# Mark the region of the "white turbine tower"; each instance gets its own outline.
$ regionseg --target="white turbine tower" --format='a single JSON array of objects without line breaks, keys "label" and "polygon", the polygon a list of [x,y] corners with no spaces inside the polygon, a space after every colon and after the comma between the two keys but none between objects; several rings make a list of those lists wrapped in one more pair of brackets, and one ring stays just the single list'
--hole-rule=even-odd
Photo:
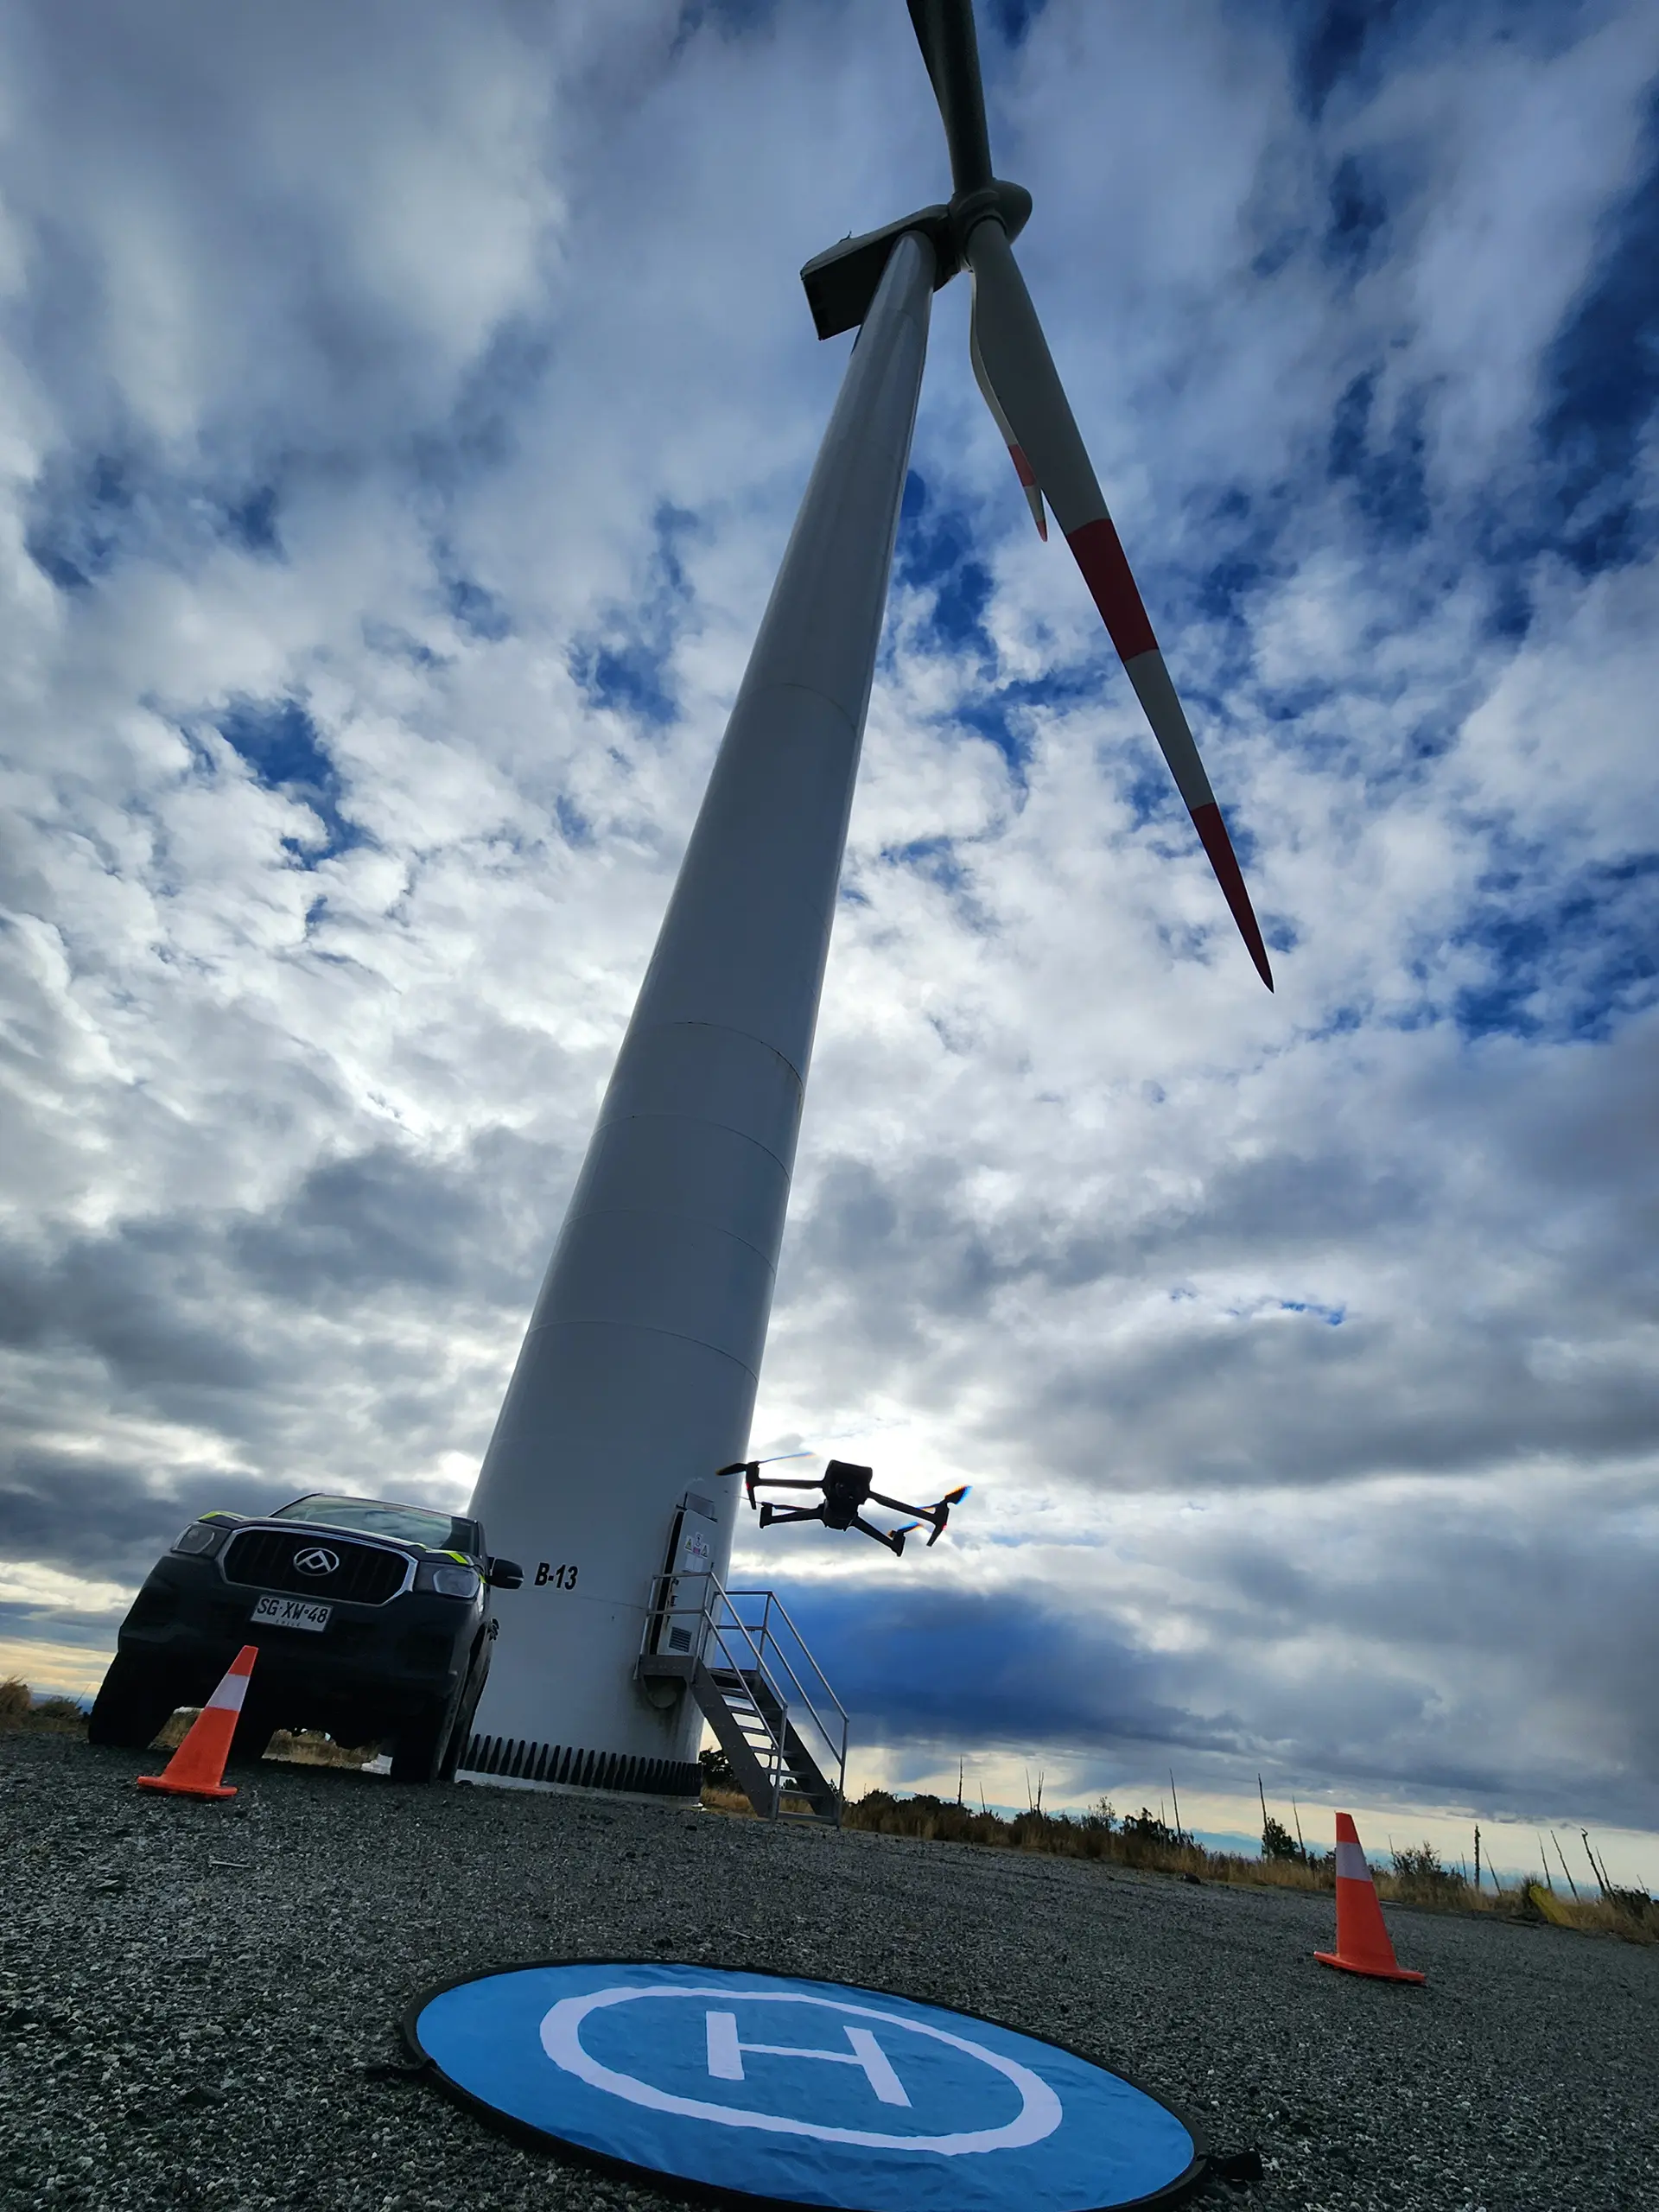
[{"label": "white turbine tower", "polygon": [[970,0],[908,0],[950,148],[954,197],[821,256],[802,271],[820,337],[860,329],[470,1506],[497,1551],[525,1565],[524,1586],[499,1598],[499,1641],[462,1769],[499,1778],[692,1796],[701,1714],[690,1698],[635,1676],[651,1595],[683,1504],[714,1525],[710,1565],[724,1580],[737,1501],[735,1478],[715,1476],[747,1451],[814,1030],[924,362],[931,292],[965,265],[973,273],[973,365],[1039,521],[1047,499],[1100,608],[1263,981],[1272,976],[1231,846],[1009,246],[1030,212],[1028,194],[992,176]]}]

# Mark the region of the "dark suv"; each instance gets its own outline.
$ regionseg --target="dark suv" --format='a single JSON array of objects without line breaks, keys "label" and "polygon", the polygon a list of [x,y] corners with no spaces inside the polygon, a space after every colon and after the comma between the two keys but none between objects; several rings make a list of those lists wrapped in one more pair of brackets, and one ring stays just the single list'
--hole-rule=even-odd
[{"label": "dark suv", "polygon": [[452,1777],[488,1671],[493,1634],[488,1588],[516,1589],[524,1579],[518,1566],[488,1557],[480,1522],[429,1510],[359,1498],[311,1494],[261,1520],[215,1511],[191,1523],[151,1572],[121,1626],[118,1649],[92,1711],[88,1736],[94,1744],[144,1747],[178,1706],[201,1705],[245,1643],[259,1650],[232,1747],[238,1760],[261,1757],[276,1727],[324,1729],[342,1745],[390,1744],[393,1778],[423,1783]]}]

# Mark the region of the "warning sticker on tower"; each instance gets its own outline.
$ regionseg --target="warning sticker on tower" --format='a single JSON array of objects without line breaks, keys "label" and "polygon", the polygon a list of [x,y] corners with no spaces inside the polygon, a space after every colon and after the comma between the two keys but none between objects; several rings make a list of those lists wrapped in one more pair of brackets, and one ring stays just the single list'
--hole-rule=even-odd
[{"label": "warning sticker on tower", "polygon": [[655,1962],[586,1963],[508,1968],[459,1982],[416,2002],[404,2023],[409,2040],[467,2102],[562,2145],[640,2171],[779,2204],[844,2208],[846,2212],[1085,2212],[1179,2202],[1203,2180],[1205,2165],[1192,2131],[1165,2106],[1116,2075],[1058,2047],[950,2011],[842,1985]]}]

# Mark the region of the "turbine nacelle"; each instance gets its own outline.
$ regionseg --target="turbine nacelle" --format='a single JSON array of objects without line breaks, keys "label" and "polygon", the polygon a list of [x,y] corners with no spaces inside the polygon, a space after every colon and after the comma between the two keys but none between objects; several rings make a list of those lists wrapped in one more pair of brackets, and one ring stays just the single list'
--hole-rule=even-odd
[{"label": "turbine nacelle", "polygon": [[842,239],[803,265],[800,274],[820,340],[859,327],[865,319],[893,247],[902,236],[915,232],[928,238],[935,257],[934,289],[941,289],[964,268],[966,243],[972,228],[988,215],[996,217],[1011,239],[1018,237],[1029,219],[1033,202],[1025,187],[995,179],[990,185],[944,203],[935,203],[875,231]]}]

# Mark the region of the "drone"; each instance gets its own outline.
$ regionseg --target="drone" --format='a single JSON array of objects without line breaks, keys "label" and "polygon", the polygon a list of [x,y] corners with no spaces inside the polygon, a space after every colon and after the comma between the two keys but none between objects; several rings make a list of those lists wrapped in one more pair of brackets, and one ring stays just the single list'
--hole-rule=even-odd
[{"label": "drone", "polygon": [[[743,1473],[749,1507],[759,1511],[760,1526],[812,1521],[835,1530],[857,1529],[901,1556],[906,1536],[925,1522],[931,1529],[926,1545],[931,1548],[945,1529],[951,1508],[969,1494],[969,1485],[959,1486],[932,1506],[915,1506],[874,1491],[872,1468],[830,1459],[819,1478],[766,1478],[760,1471],[768,1461],[737,1463],[719,1471],[723,1475]],[[780,1504],[756,1499],[757,1486],[823,1493],[817,1505]],[[868,1503],[914,1515],[917,1518],[893,1529],[883,1529],[864,1518],[860,1509]]]}]

